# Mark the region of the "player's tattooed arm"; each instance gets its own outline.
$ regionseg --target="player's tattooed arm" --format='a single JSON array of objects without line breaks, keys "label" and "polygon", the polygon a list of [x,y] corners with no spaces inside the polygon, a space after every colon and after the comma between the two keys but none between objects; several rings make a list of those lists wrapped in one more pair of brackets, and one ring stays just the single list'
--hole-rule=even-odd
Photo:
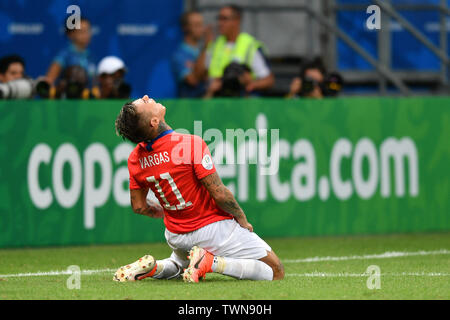
[{"label": "player's tattooed arm", "polygon": [[161,218],[164,216],[163,209],[160,204],[147,199],[148,189],[138,189],[136,190],[130,190],[130,195],[132,208],[135,213],[143,215],[154,218]]},{"label": "player's tattooed arm", "polygon": [[221,209],[233,215],[238,223],[243,227],[253,232],[253,226],[248,222],[245,214],[234,197],[230,190],[224,185],[216,171],[215,173],[209,175],[202,179],[201,181],[217,204]]}]

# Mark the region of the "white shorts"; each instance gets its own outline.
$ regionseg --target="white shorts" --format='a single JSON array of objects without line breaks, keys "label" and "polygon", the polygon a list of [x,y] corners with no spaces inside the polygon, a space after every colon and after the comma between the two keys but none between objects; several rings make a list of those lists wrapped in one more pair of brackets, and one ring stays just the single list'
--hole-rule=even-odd
[{"label": "white shorts", "polygon": [[198,246],[210,252],[214,255],[225,257],[247,259],[260,259],[267,256],[267,252],[272,250],[270,246],[255,233],[243,228],[233,219],[228,219],[212,223],[192,232],[184,234],[176,234],[171,232],[166,229],[165,235],[168,245],[174,250],[170,258],[181,268],[187,268],[189,261],[187,257],[192,246]]}]

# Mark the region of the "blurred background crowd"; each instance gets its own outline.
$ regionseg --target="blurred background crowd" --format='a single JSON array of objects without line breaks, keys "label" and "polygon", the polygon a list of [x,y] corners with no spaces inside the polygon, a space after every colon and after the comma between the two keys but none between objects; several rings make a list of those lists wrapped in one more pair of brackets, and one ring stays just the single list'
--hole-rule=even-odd
[{"label": "blurred background crowd", "polygon": [[[309,97],[313,98],[332,97],[339,95],[376,95],[449,94],[448,79],[449,60],[447,43],[450,26],[448,0],[409,1],[319,0],[292,0],[272,1],[169,0],[165,2],[132,0],[128,1],[72,1],[81,8],[78,28],[69,28],[66,20],[72,18],[67,9],[72,3],[63,0],[19,1],[3,0],[0,5],[0,97],[4,99],[23,98],[62,99],[126,99],[147,93],[156,98],[195,98],[272,96],[294,98]],[[372,12],[367,12],[367,6],[375,3],[381,7],[380,21],[381,29],[369,30],[366,23]]]}]

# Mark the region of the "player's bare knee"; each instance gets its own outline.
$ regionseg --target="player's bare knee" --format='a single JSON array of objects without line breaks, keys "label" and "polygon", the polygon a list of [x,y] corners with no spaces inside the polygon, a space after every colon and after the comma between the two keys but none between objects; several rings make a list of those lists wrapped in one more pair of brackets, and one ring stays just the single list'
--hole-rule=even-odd
[{"label": "player's bare knee", "polygon": [[273,273],[273,280],[282,280],[284,277],[285,276],[284,267],[281,263],[282,262],[278,262],[277,264],[272,267]]},{"label": "player's bare knee", "polygon": [[264,262],[273,270],[273,275],[272,280],[279,280],[283,279],[285,274],[284,269],[284,267],[279,259],[276,254],[272,251],[268,251],[268,255],[260,260]]}]

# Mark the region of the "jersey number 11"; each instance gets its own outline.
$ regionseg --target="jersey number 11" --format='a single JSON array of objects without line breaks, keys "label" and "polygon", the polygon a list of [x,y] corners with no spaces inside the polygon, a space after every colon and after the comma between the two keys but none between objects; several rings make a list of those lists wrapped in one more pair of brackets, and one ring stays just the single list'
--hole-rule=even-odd
[{"label": "jersey number 11", "polygon": [[160,175],[160,178],[168,181],[172,189],[172,191],[175,195],[180,204],[175,205],[171,205],[166,198],[163,192],[158,180],[156,180],[154,176],[146,177],[147,181],[154,183],[157,190],[160,196],[164,203],[164,207],[168,210],[181,210],[192,205],[191,201],[186,202],[182,196],[178,188],[173,179],[168,172],[167,172]]}]

